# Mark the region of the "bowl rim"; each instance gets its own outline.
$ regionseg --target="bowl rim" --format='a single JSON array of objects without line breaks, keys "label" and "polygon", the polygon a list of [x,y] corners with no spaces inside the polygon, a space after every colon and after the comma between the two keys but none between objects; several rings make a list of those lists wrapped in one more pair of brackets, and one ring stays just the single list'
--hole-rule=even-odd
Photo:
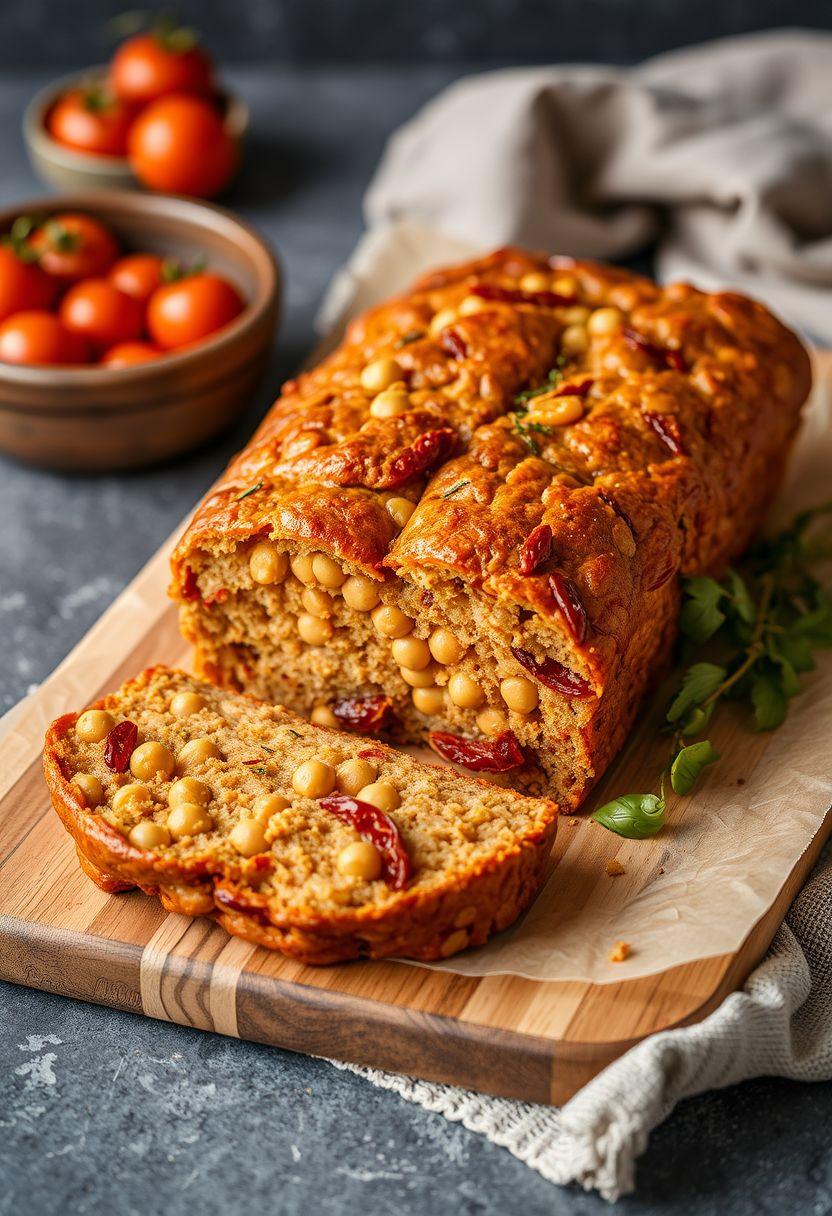
[{"label": "bowl rim", "polygon": [[[190,347],[166,352],[157,359],[121,368],[106,367],[98,364],[14,364],[0,361],[0,383],[46,388],[79,387],[86,383],[104,388],[123,384],[128,376],[138,384],[150,384],[170,373],[195,367],[204,359],[227,350],[259,325],[278,304],[283,278],[278,256],[268,241],[250,224],[225,207],[182,195],[104,189],[43,196],[39,199],[25,199],[16,205],[0,207],[0,233],[17,214],[35,211],[79,211],[97,215],[99,209],[136,212],[164,212],[167,217],[189,222],[188,211],[218,218],[244,236],[260,253],[265,275],[258,274],[258,288],[254,298],[247,300],[241,313],[224,327]],[[58,402],[53,413],[65,413],[67,408]],[[96,403],[89,403],[85,408],[94,410]]]},{"label": "bowl rim", "polygon": [[[30,99],[23,112],[21,124],[25,142],[66,169],[80,172],[97,173],[103,177],[126,178],[137,181],[128,157],[108,154],[93,154],[70,148],[55,139],[46,127],[46,118],[49,111],[63,93],[88,81],[106,74],[108,64],[98,64],[59,77],[41,87]],[[249,126],[250,112],[247,103],[237,94],[224,85],[216,91],[228,101],[224,123],[236,140],[243,138]]]}]

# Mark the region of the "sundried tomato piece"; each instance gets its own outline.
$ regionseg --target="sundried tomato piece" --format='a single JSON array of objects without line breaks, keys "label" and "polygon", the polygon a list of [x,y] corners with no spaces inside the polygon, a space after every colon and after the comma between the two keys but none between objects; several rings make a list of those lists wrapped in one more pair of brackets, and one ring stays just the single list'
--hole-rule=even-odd
[{"label": "sundried tomato piece", "polygon": [[578,645],[582,645],[585,640],[587,631],[587,615],[576,586],[568,577],[555,570],[549,576],[549,587],[558,609],[562,616],[572,637]]},{"label": "sundried tomato piece", "polygon": [[411,862],[398,828],[392,819],[384,812],[370,804],[345,794],[331,794],[319,799],[320,805],[345,823],[353,827],[363,839],[374,845],[380,851],[382,862],[382,878],[393,890],[403,889],[411,875]]},{"label": "sundried tomato piece", "polygon": [[439,342],[440,346],[448,353],[458,360],[466,358],[468,352],[467,345],[461,335],[454,328],[446,328],[440,332]]},{"label": "sundried tomato piece", "polygon": [[518,289],[509,289],[490,284],[477,284],[471,288],[471,294],[487,300],[506,303],[523,303],[546,307],[557,307],[575,304],[577,297],[548,291],[541,291],[531,292]]},{"label": "sundried tomato piece", "polygon": [[652,411],[642,411],[642,415],[647,423],[672,453],[676,455],[688,455],[680,431],[678,420],[675,416],[659,414]]},{"label": "sundried tomato piece", "polygon": [[536,660],[532,653],[524,649],[512,647],[512,653],[519,663],[543,685],[568,697],[579,699],[594,695],[590,684],[582,677],[551,657],[547,657],[541,661]]},{"label": "sundried tomato piece", "polygon": [[389,489],[404,484],[416,476],[443,462],[450,454],[456,439],[456,432],[451,427],[441,427],[422,433],[415,441],[396,456],[391,463],[385,484]]},{"label": "sundried tomato piece", "polygon": [[504,772],[525,765],[525,757],[519,743],[513,733],[507,730],[492,739],[470,739],[447,732],[433,731],[429,733],[429,745],[443,758],[473,771]]},{"label": "sundried tomato piece", "polygon": [[332,710],[340,725],[343,729],[362,734],[379,734],[390,730],[395,721],[392,699],[384,694],[378,694],[365,697],[345,698],[333,705]]},{"label": "sundried tomato piece", "polygon": [[528,576],[534,573],[551,556],[553,539],[552,528],[547,524],[543,523],[535,527],[524,540],[520,550],[519,571],[521,575]]},{"label": "sundried tomato piece", "polygon": [[108,768],[114,772],[121,773],[127,770],[131,756],[136,747],[138,736],[138,726],[130,720],[123,720],[115,725],[107,735],[104,748],[104,761]]},{"label": "sundried tomato piece", "polygon": [[622,338],[631,349],[638,350],[671,370],[686,371],[686,366],[682,354],[678,351],[659,346],[629,327],[624,327],[621,331]]},{"label": "sundried tomato piece", "polygon": [[632,521],[628,515],[613,496],[605,491],[599,489],[599,497],[616,515],[625,522],[636,537],[637,533]]},{"label": "sundried tomato piece", "polygon": [[195,574],[192,568],[185,566],[182,587],[182,598],[189,601],[199,599],[200,595]]},{"label": "sundried tomato piece", "polygon": [[588,378],[580,382],[569,382],[559,385],[554,394],[556,397],[571,396],[576,396],[583,398],[586,396],[594,383],[594,378]]}]

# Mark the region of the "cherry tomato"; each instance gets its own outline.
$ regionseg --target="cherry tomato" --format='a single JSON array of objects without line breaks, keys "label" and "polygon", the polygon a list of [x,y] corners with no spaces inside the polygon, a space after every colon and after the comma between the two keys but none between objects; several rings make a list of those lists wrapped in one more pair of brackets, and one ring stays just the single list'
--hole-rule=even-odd
[{"label": "cherry tomato", "polygon": [[128,129],[135,115],[134,107],[115,97],[100,85],[72,90],[59,99],[48,116],[47,125],[50,134],[61,144],[80,151],[97,155],[122,156],[126,154]]},{"label": "cherry tomato", "polygon": [[116,344],[104,353],[101,359],[102,365],[113,368],[121,368],[135,365],[157,359],[164,353],[157,347],[150,343],[138,341],[129,341]]},{"label": "cherry tomato", "polygon": [[27,244],[37,254],[41,268],[56,278],[66,283],[105,273],[118,256],[118,245],[115,237],[105,225],[85,214],[65,213],[51,217],[29,237]]},{"label": "cherry tomato", "polygon": [[122,292],[106,278],[91,278],[79,282],[70,288],[61,303],[59,311],[60,319],[67,329],[84,337],[97,349],[105,349],[118,343],[137,339],[141,336],[143,328],[143,307],[141,302]]},{"label": "cherry tomato", "polygon": [[0,244],[0,322],[18,311],[49,309],[54,302],[57,286],[36,263],[24,260],[9,246]]},{"label": "cherry tomato", "polygon": [[118,97],[134,103],[145,104],[172,93],[192,94],[206,96],[214,92],[213,65],[209,56],[197,46],[195,36],[185,29],[173,29],[135,35],[127,40],[118,48],[111,62],[110,81]]},{"label": "cherry tomato", "polygon": [[89,357],[87,344],[82,336],[69,332],[54,313],[40,310],[27,310],[15,314],[4,321],[0,327],[0,361],[17,364],[77,364],[87,362]]},{"label": "cherry tomato", "polygon": [[155,190],[213,198],[229,183],[237,166],[238,156],[236,144],[224,127],[221,115],[210,102],[194,97],[175,95],[159,100],[147,107],[132,125],[128,138],[128,155],[135,173],[143,184]]},{"label": "cherry tomato", "polygon": [[111,268],[108,275],[109,280],[121,291],[135,299],[145,302],[162,283],[165,260],[157,255],[149,254],[134,254],[120,258]]},{"label": "cherry tomato", "polygon": [[149,301],[147,313],[147,326],[152,339],[166,350],[194,344],[226,325],[242,311],[244,304],[238,292],[226,279],[214,274],[200,273],[163,286],[156,291]]}]

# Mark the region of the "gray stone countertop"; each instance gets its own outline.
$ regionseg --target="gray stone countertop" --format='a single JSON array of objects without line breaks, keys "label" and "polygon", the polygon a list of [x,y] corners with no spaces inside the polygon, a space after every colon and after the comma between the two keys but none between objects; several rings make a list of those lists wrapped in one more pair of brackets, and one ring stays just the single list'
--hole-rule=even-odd
[{"label": "gray stone countertop", "polygon": [[[0,1212],[44,1216],[61,1213],[292,1213],[499,1214],[600,1214],[607,1206],[596,1196],[553,1187],[506,1153],[465,1130],[316,1060],[6,985],[0,987]],[[344,260],[361,232],[360,199],[388,132],[457,72],[449,68],[399,67],[389,70],[246,70],[231,77],[253,106],[254,128],[244,172],[228,203],[261,228],[277,246],[287,276],[280,344],[266,387],[231,435],[188,458],[160,469],[116,478],[72,478],[20,467],[0,458],[0,708],[6,709],[48,674],[166,537],[249,433],[276,390],[310,346],[313,312],[332,273]],[[638,1172],[639,1194],[620,1203],[624,1213],[707,1213],[832,1213],[832,1155],[828,1147],[832,1088],[766,1080],[685,1102],[653,1136]],[[20,112],[41,78],[5,75],[0,84],[0,205],[43,192],[27,165],[19,133]]]}]

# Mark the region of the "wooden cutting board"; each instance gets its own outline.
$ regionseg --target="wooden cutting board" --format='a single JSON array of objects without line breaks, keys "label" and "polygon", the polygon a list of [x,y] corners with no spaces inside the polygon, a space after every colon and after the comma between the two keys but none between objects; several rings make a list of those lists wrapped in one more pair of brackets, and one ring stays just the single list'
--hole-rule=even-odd
[{"label": "wooden cutting board", "polygon": [[[561,1103],[613,1059],[652,1032],[701,1019],[739,985],[759,960],[832,827],[831,812],[789,875],[772,905],[737,951],[670,969],[647,978],[600,984],[534,981],[508,976],[474,978],[402,963],[357,963],[313,969],[228,936],[210,921],[166,914],[157,901],[138,892],[108,897],[81,874],[72,843],[49,806],[40,770],[40,741],[47,722],[65,710],[85,705],[152,662],[187,664],[172,605],[165,598],[168,546],[164,547],[56,672],[23,707],[15,726],[0,744],[0,977],[14,982],[208,1030],[532,1101]],[[628,876],[611,880],[603,865],[624,843],[584,819],[561,821],[554,860],[567,856],[556,877],[572,911],[612,899],[617,883],[649,881],[628,859]],[[638,785],[639,773],[656,770],[657,716],[647,715],[615,772],[598,792]],[[743,771],[749,777],[772,741],[721,715],[717,748],[725,755],[742,755]]]}]

